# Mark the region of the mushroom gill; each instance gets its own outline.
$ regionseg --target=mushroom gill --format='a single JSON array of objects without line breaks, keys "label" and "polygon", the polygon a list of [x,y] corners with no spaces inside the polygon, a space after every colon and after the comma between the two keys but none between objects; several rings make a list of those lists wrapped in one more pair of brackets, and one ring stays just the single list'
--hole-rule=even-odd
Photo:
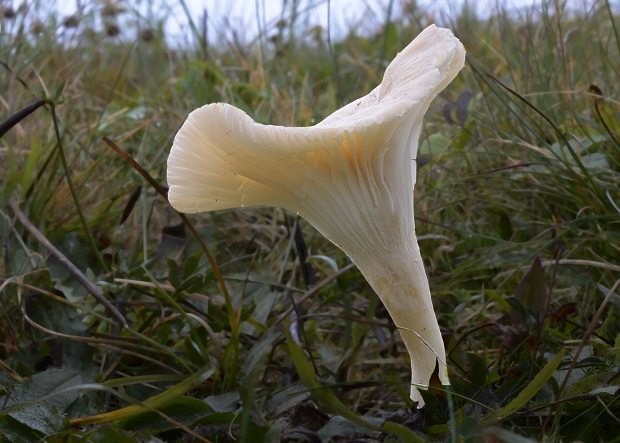
[{"label": "mushroom gill", "polygon": [[[430,25],[397,56],[387,68],[382,83],[367,95],[338,110],[313,127],[297,128],[260,125],[234,106],[218,103],[204,106],[192,112],[176,136],[168,161],[169,201],[179,212],[195,212],[254,206],[281,207],[301,215],[327,238],[342,249],[358,267],[385,305],[396,325],[416,331],[434,351],[430,350],[412,331],[400,330],[411,359],[412,383],[426,386],[439,358],[441,382],[448,385],[443,342],[434,312],[428,283],[416,238],[413,214],[413,188],[415,181],[415,161],[423,117],[434,97],[453,80],[464,64],[465,50],[450,31]],[[421,407],[424,402],[413,384],[410,397]]]}]

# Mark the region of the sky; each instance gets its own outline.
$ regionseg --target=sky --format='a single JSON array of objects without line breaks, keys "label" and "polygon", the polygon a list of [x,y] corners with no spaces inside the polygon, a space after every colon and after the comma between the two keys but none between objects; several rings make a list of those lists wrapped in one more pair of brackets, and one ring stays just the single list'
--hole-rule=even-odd
[{"label": "sky", "polygon": [[[327,28],[328,8],[327,0],[184,0],[190,15],[196,23],[202,23],[204,11],[208,12],[208,37],[210,42],[216,42],[223,38],[222,32],[229,33],[234,29],[240,42],[251,42],[259,33],[259,29],[268,29],[273,33],[274,25],[280,18],[289,16],[293,2],[297,2],[299,11],[304,11],[298,23],[299,31],[303,31],[317,25]],[[375,31],[384,24],[390,0],[330,0],[330,27],[333,40],[342,37],[354,26],[361,30]],[[125,6],[138,11],[144,17],[168,17],[166,28],[167,38],[180,39],[191,38],[191,32],[181,0],[120,0]],[[454,16],[462,7],[465,0],[417,0],[418,7],[435,17],[439,25],[447,22],[447,17]],[[481,16],[488,14],[495,10],[497,4],[506,9],[516,11],[520,8],[531,6],[537,0],[470,0],[469,4],[473,6]],[[56,8],[64,15],[68,15],[76,11],[76,4],[80,2],[84,4],[85,0],[56,0]],[[406,0],[393,0],[392,18],[402,14],[402,6]],[[593,0],[569,0],[569,4],[583,6]],[[97,0],[101,2],[119,0]]]}]

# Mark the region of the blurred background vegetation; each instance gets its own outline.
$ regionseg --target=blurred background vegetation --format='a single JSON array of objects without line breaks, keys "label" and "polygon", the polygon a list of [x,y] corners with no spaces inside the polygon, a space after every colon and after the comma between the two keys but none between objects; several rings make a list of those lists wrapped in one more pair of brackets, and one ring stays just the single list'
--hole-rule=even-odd
[{"label": "blurred background vegetation", "polygon": [[[42,4],[2,5],[0,21],[0,120],[6,121],[29,105],[36,109],[0,137],[0,439],[14,442],[133,441],[449,441],[453,442],[620,441],[620,299],[617,288],[620,275],[620,18],[608,0],[587,2],[570,8],[558,0],[508,12],[499,6],[486,18],[465,7],[456,15],[442,19],[467,48],[468,60],[459,77],[431,104],[419,145],[415,203],[416,229],[448,355],[452,388],[448,393],[433,379],[423,409],[417,410],[409,398],[409,357],[385,308],[347,257],[299,217],[276,208],[254,208],[193,215],[189,219],[205,245],[201,244],[157,190],[101,138],[106,136],[140,164],[161,186],[165,186],[166,160],[174,135],[190,111],[209,102],[227,102],[242,109],[258,122],[286,126],[309,126],[376,87],[391,59],[435,18],[411,1],[402,0],[402,14],[385,10],[385,24],[373,34],[350,32],[330,45],[326,28],[301,28],[304,13],[291,2],[283,19],[261,31],[253,41],[208,41],[202,19],[188,16],[187,41],[174,43],[165,33],[167,16],[143,18],[129,3],[87,2],[71,17],[50,13],[43,22],[33,17]],[[51,244],[74,265],[70,271]]]}]

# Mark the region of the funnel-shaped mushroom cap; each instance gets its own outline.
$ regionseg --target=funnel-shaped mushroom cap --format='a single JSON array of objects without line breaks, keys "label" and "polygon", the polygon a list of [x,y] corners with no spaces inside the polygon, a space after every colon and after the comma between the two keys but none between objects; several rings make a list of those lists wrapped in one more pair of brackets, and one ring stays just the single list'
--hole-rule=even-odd
[{"label": "funnel-shaped mushroom cap", "polygon": [[[413,186],[415,182],[415,161],[422,119],[432,100],[457,74],[463,66],[465,53],[463,46],[449,31],[432,25],[426,29],[394,59],[387,69],[382,83],[369,94],[340,109],[312,128],[292,128],[257,124],[241,110],[226,104],[210,104],[192,112],[176,136],[168,161],[169,201],[179,212],[194,212],[263,205],[281,207],[299,214],[352,258],[385,304],[396,324],[417,331],[442,358],[445,352],[432,306],[428,284],[416,242],[413,214]],[[436,356],[412,332],[400,331],[411,356],[413,383],[427,384],[437,361]],[[412,389],[412,399],[422,402],[417,389]],[[443,369],[439,375],[446,384],[447,377]]]}]

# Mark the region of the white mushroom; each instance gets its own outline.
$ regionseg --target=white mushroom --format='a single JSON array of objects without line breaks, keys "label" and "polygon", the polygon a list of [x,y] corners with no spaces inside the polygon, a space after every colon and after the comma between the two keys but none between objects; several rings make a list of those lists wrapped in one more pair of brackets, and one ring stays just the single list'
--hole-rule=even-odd
[{"label": "white mushroom", "polygon": [[[427,386],[439,356],[440,378],[443,384],[449,384],[445,362],[445,351],[433,307],[428,283],[416,238],[413,214],[413,190],[416,172],[415,161],[423,117],[434,97],[450,83],[464,65],[465,50],[449,30],[430,25],[395,58],[386,70],[382,83],[366,96],[340,109],[315,126],[300,128],[260,125],[234,106],[219,103],[204,106],[192,112],[176,136],[168,161],[169,202],[180,212],[194,212],[265,205],[284,208],[302,216],[327,238],[341,248],[359,268],[386,307],[396,325],[414,330],[434,349],[433,353],[412,331],[400,330],[411,359],[412,383]],[[424,402],[413,384],[410,397],[421,407]]]}]

